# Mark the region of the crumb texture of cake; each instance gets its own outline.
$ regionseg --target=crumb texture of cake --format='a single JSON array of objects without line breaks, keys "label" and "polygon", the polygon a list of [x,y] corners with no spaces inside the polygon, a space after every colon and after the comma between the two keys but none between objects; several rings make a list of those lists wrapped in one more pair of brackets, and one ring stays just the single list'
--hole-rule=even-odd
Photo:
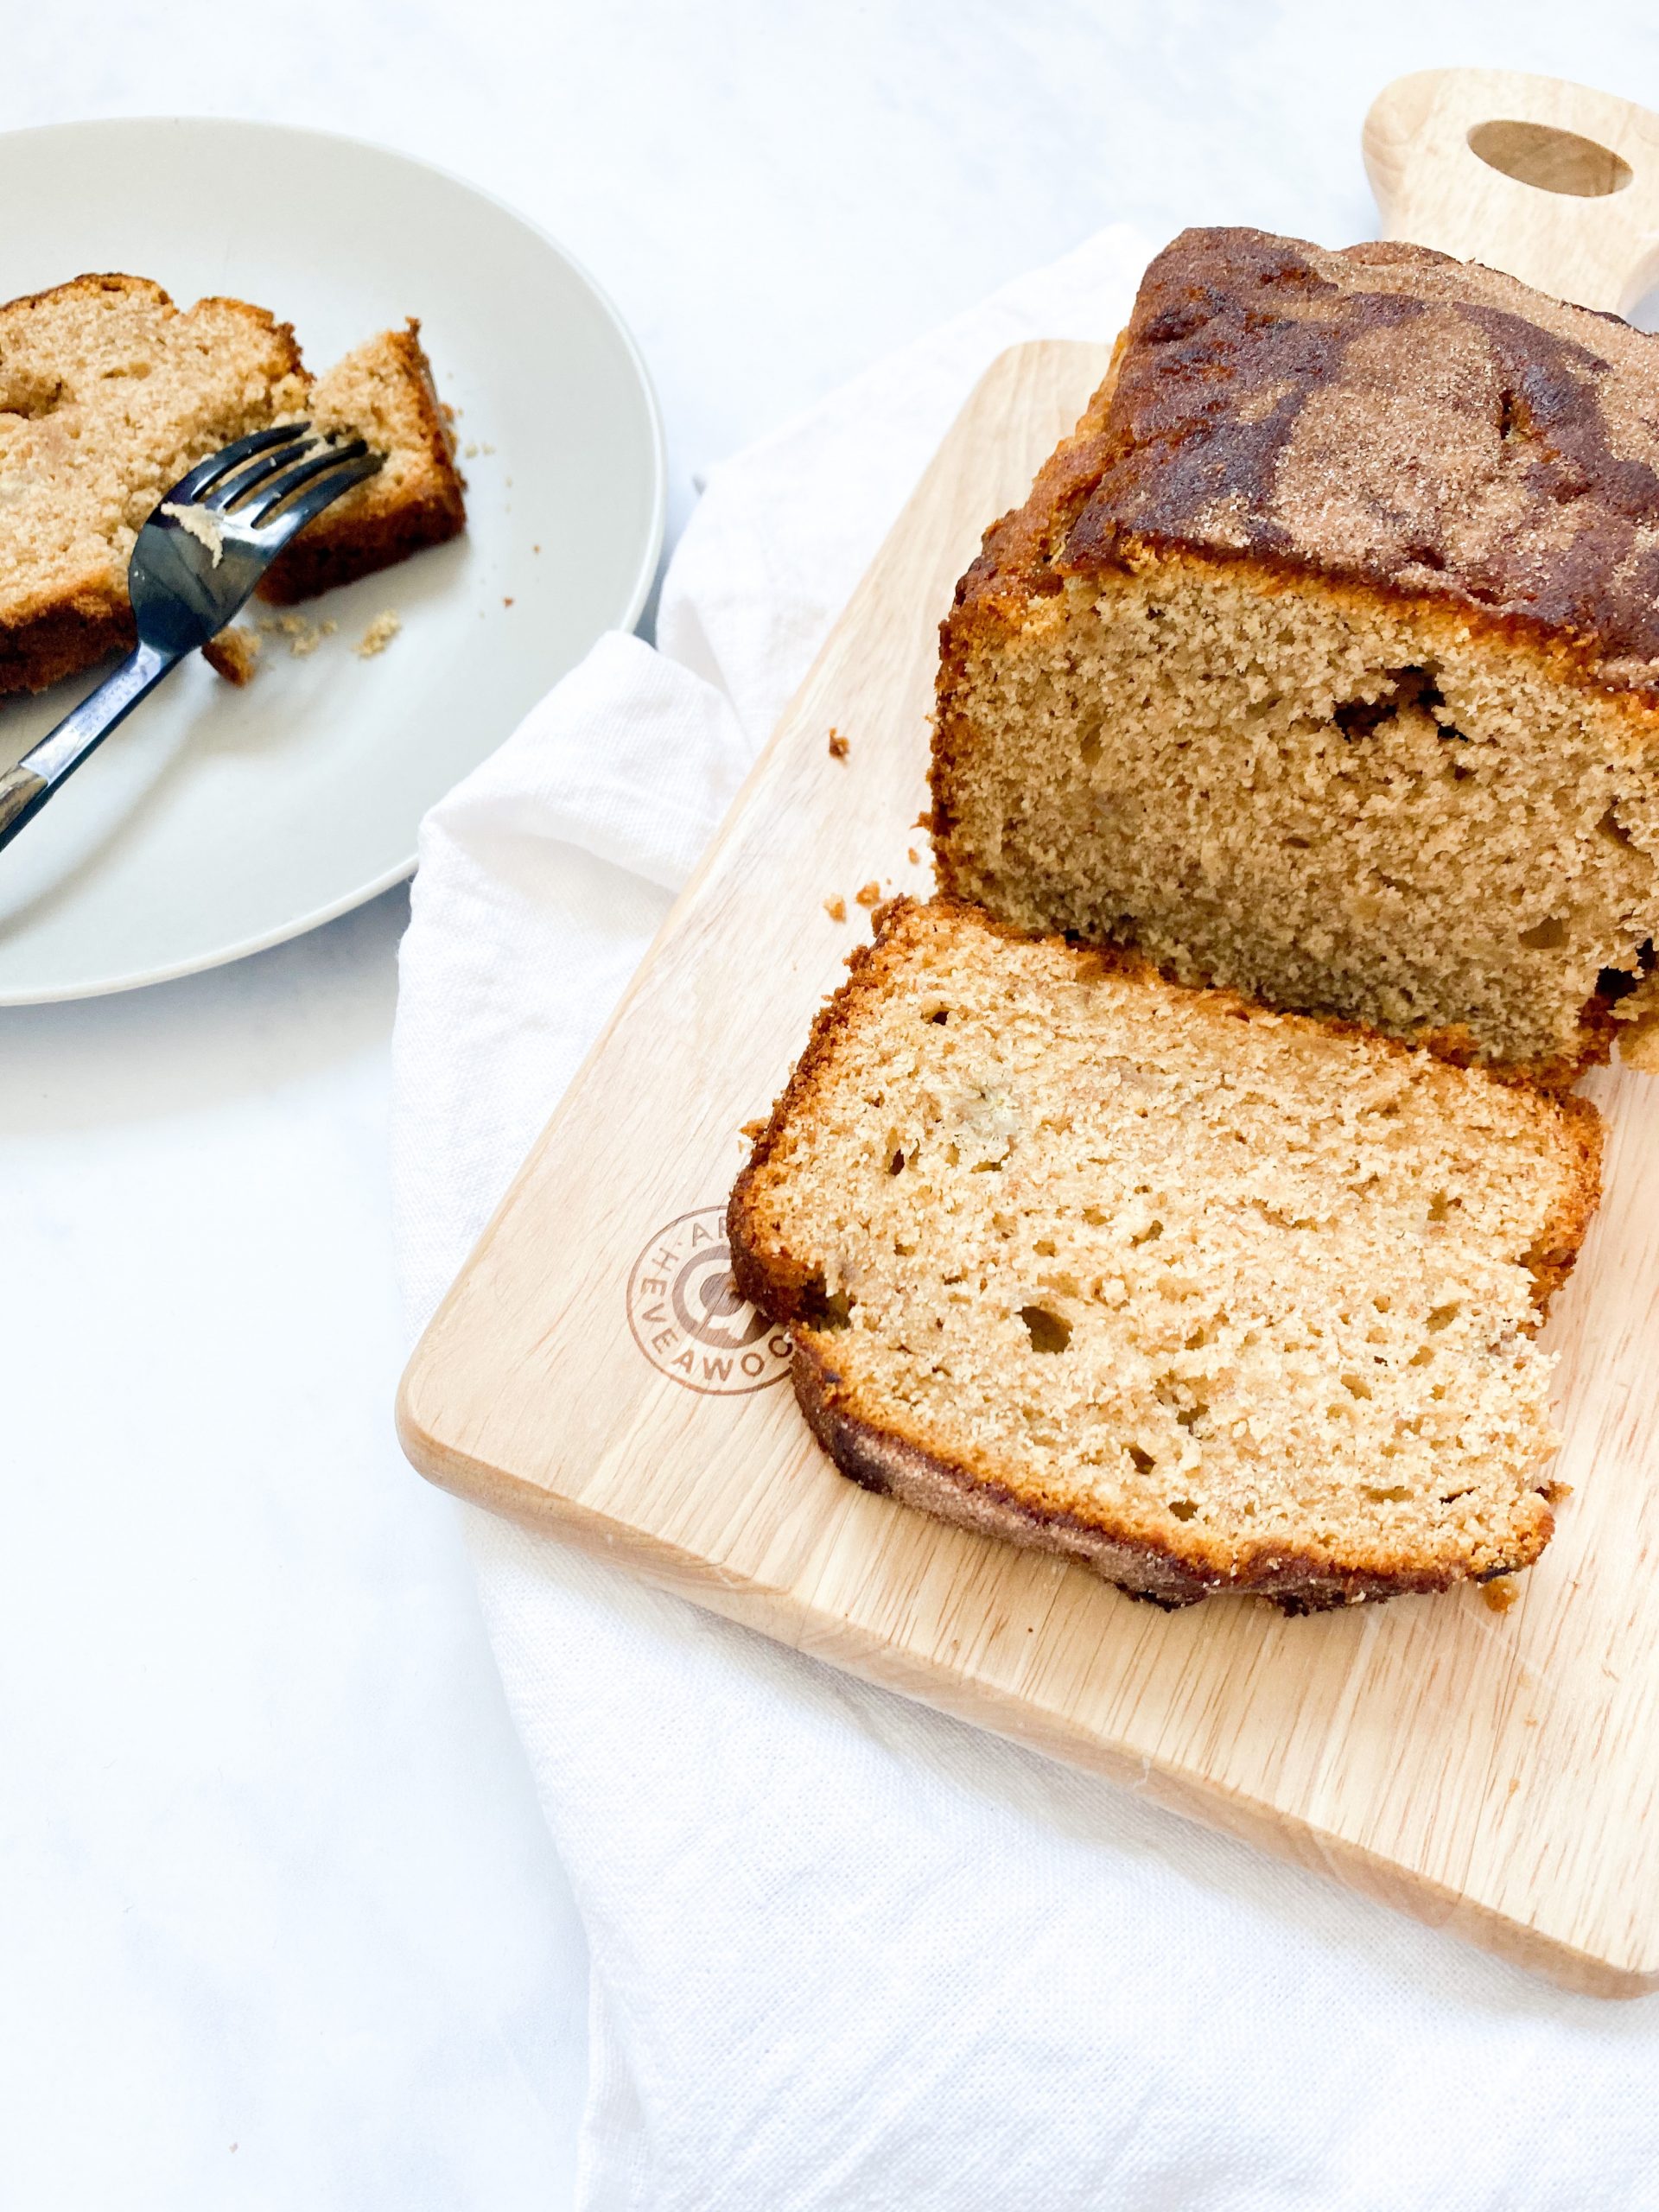
[{"label": "crumb texture of cake", "polygon": [[305,408],[315,429],[326,435],[359,436],[388,457],[383,469],[324,511],[273,566],[259,588],[265,600],[285,603],[350,582],[457,536],[465,528],[464,483],[455,466],[453,436],[419,339],[419,322],[411,318],[404,330],[388,331],[351,353],[315,383]]},{"label": "crumb texture of cake", "polygon": [[378,474],[338,501],[302,533],[267,577],[268,596],[290,601],[369,573],[454,535],[465,526],[464,490],[415,321],[360,346],[314,385],[289,325],[240,300],[209,298],[181,311],[155,283],[113,273],[81,276],[51,291],[0,305],[0,692],[40,689],[133,644],[125,575],[137,533],[165,494],[195,463],[233,440],[283,420],[310,416],[321,429],[361,435],[389,456]]},{"label": "crumb texture of cake", "polygon": [[1609,1004],[1645,974],[1659,926],[1659,340],[1422,248],[1380,244],[1333,252],[1248,230],[1187,232],[1151,264],[1108,380],[1020,508],[992,528],[944,626],[931,781],[940,886],[1025,929],[1138,947],[1167,971],[1561,1080],[1609,1049]]},{"label": "crumb texture of cake", "polygon": [[1292,1611],[1443,1587],[1530,1565],[1551,1536],[1549,1358],[1534,1341],[1547,1298],[1569,1272],[1599,1194],[1599,1124],[1593,1108],[1351,1027],[1261,1010],[1230,993],[1182,987],[1135,957],[1019,938],[969,907],[896,900],[830,1002],[732,1195],[728,1220],[738,1287],[791,1335],[797,1394],[819,1440],[853,1479],[957,1523],[1075,1558],[1128,1590],[1174,1605],[1224,1591],[1265,1593]]},{"label": "crumb texture of cake", "polygon": [[304,405],[307,382],[291,328],[261,309],[232,299],[206,299],[181,312],[158,285],[130,276],[94,274],[0,308],[0,691],[40,688],[132,643],[125,572],[137,532],[168,489],[205,454]]}]

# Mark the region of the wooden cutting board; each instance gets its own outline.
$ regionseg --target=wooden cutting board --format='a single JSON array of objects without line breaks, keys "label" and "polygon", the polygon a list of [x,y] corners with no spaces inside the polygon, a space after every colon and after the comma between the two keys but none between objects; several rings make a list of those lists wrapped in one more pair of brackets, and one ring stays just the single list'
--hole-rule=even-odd
[{"label": "wooden cutting board", "polygon": [[[739,1131],[780,1089],[816,1008],[867,928],[862,887],[924,888],[922,805],[937,625],[988,519],[1021,498],[1106,367],[1108,349],[1072,344],[1025,345],[1001,357],[974,393],[753,772],[712,849],[433,1324],[405,1378],[399,1421],[410,1458],[433,1480],[630,1567],[739,1621],[1044,1751],[1131,1783],[1588,1993],[1629,1994],[1659,1985],[1659,1081],[1601,1071],[1588,1082],[1609,1122],[1606,1204],[1549,1325],[1565,1440],[1559,1475],[1574,1487],[1544,1559],[1506,1615],[1481,1592],[1287,1621],[1263,1605],[1217,1599],[1174,1616],[1132,1602],[1078,1569],[938,1525],[842,1480],[810,1441],[787,1386],[781,1340],[734,1300],[726,1268],[721,1211],[746,1147]],[[1371,116],[1368,149],[1385,210],[1407,206],[1408,228],[1457,250],[1512,258],[1535,280],[1614,306],[1642,275],[1659,126],[1637,111],[1545,80],[1471,79],[1464,72],[1390,87]],[[1619,156],[1638,170],[1619,194],[1561,198],[1477,162],[1465,142],[1471,121],[1503,121],[1512,133],[1498,148],[1582,176]],[[1605,151],[1586,161],[1526,131],[1567,119]],[[1600,259],[1575,287],[1559,257],[1586,221]]]}]

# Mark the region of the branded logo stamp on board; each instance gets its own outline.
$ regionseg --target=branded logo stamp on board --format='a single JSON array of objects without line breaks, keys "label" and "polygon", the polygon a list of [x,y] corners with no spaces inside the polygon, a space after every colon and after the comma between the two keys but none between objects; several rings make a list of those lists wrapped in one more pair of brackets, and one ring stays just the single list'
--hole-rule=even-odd
[{"label": "branded logo stamp on board", "polygon": [[789,1370],[789,1340],[741,1296],[732,1279],[722,1205],[683,1214],[658,1232],[642,1251],[628,1275],[627,1313],[631,1332],[642,1353],[658,1372],[687,1388],[706,1395],[747,1395],[784,1380]]}]

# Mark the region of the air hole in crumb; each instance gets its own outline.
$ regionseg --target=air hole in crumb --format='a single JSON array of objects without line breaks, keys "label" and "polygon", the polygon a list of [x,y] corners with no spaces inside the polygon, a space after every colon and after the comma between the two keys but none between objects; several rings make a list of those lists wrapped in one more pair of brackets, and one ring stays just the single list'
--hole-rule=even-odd
[{"label": "air hole in crumb", "polygon": [[1453,1208],[1453,1202],[1444,1191],[1437,1191],[1433,1194],[1428,1209],[1428,1219],[1433,1223],[1440,1223],[1449,1218]]},{"label": "air hole in crumb", "polygon": [[1091,767],[1097,764],[1102,753],[1102,740],[1099,723],[1095,723],[1087,729],[1082,738],[1079,749],[1082,764],[1086,767]]},{"label": "air hole in crumb", "polygon": [[1183,1522],[1188,1522],[1195,1516],[1198,1510],[1196,1502],[1187,1497],[1170,1501],[1168,1510],[1173,1516]]},{"label": "air hole in crumb", "polygon": [[1597,825],[1599,832],[1622,847],[1630,848],[1633,842],[1630,835],[1618,820],[1615,809],[1610,805]]},{"label": "air hole in crumb", "polygon": [[1043,1306],[1033,1305],[1020,1309],[1019,1317],[1026,1327],[1033,1351],[1046,1354],[1057,1354],[1066,1351],[1071,1337],[1071,1325],[1062,1317]]},{"label": "air hole in crumb", "polygon": [[802,1318],[810,1327],[823,1331],[843,1330],[849,1325],[852,1300],[845,1288],[829,1294],[823,1272],[817,1271],[803,1288],[801,1305]]},{"label": "air hole in crumb", "polygon": [[927,1013],[925,1018],[929,1023],[939,1026],[947,1024],[949,1018],[949,1010],[945,1008],[938,1008]]},{"label": "air hole in crumb", "polygon": [[1036,1240],[1033,1249],[1038,1255],[1049,1257],[1057,1256],[1057,1247],[1053,1240],[1046,1238]]},{"label": "air hole in crumb", "polygon": [[1179,1412],[1176,1415],[1177,1424],[1189,1431],[1207,1416],[1210,1409],[1207,1404],[1199,1402],[1191,1408]]},{"label": "air hole in crumb", "polygon": [[1163,1224],[1154,1220],[1146,1230],[1135,1235],[1131,1239],[1131,1246],[1136,1248],[1160,1237],[1163,1233]]},{"label": "air hole in crumb", "polygon": [[1345,737],[1350,740],[1370,736],[1406,707],[1416,707],[1431,713],[1446,703],[1432,668],[1421,665],[1409,665],[1383,672],[1378,696],[1373,700],[1354,700],[1336,707],[1332,718]]},{"label": "air hole in crumb", "polygon": [[1410,1498],[1412,1492],[1407,1485],[1395,1485],[1388,1488],[1366,1488],[1364,1494],[1370,1500],[1378,1503],[1403,1503]]},{"label": "air hole in crumb", "polygon": [[1373,1394],[1368,1382],[1360,1376],[1351,1373],[1344,1373],[1341,1377],[1343,1385],[1351,1396],[1359,1400],[1370,1401]]},{"label": "air hole in crumb", "polygon": [[0,401],[0,413],[10,414],[22,420],[42,420],[57,411],[64,398],[66,385],[61,378],[41,378],[30,388],[16,380],[11,381],[3,401]]},{"label": "air hole in crumb", "polygon": [[1458,1315],[1460,1306],[1459,1301],[1452,1301],[1431,1310],[1427,1319],[1427,1326],[1431,1332],[1439,1332],[1446,1329]]},{"label": "air hole in crumb", "polygon": [[1128,1456],[1137,1471],[1143,1473],[1151,1472],[1156,1463],[1153,1456],[1136,1445],[1132,1444],[1127,1446]]},{"label": "air hole in crumb", "polygon": [[1620,969],[1602,969],[1598,976],[1597,995],[1610,1004],[1616,1003],[1637,988],[1638,977]]},{"label": "air hole in crumb", "polygon": [[888,1172],[890,1175],[896,1176],[903,1172],[906,1166],[906,1155],[902,1148],[894,1148],[888,1161]]},{"label": "air hole in crumb", "polygon": [[1567,941],[1567,925],[1558,918],[1552,917],[1520,933],[1519,943],[1529,949],[1543,950],[1560,949]]}]

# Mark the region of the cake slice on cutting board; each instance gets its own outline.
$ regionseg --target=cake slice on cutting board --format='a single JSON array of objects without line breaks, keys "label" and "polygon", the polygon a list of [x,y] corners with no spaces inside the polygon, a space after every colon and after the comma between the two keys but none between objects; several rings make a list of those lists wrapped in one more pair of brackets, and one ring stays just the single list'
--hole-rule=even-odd
[{"label": "cake slice on cutting board", "polygon": [[967,906],[896,902],[826,1007],[731,1197],[728,1222],[737,1287],[791,1334],[795,1390],[814,1432],[845,1475],[947,1521],[1077,1560],[1125,1589],[1174,1606],[1219,1592],[1259,1592],[1296,1612],[1498,1576],[1535,1560],[1552,1533],[1548,1357],[1534,1340],[1550,1294],[1568,1273],[1597,1199],[1600,1125],[1592,1107],[1349,1027],[1267,1011],[1230,993],[1183,987],[1132,956],[1023,938]]}]

